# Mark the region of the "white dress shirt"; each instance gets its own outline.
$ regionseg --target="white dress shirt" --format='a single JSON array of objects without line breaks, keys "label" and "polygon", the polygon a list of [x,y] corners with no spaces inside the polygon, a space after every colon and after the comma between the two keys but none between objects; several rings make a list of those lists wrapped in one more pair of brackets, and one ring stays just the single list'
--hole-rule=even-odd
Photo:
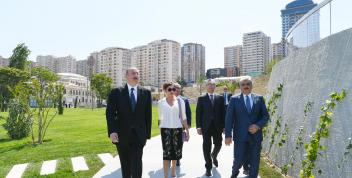
[{"label": "white dress shirt", "polygon": [[137,86],[139,85],[137,85],[133,87],[127,83],[129,95],[130,98],[131,94],[131,88],[134,88],[134,91],[133,91],[135,98],[136,103],[137,101]]},{"label": "white dress shirt", "polygon": [[210,100],[212,100],[211,95],[213,96],[213,100],[215,100],[215,93],[210,94],[212,93],[207,93],[209,97]]},{"label": "white dress shirt", "polygon": [[[248,95],[250,101],[250,105],[252,109],[253,106],[253,97],[252,99],[253,95],[251,93],[249,94]],[[246,97],[247,95],[243,94],[244,102],[246,105]]]},{"label": "white dress shirt", "polygon": [[180,103],[182,111],[182,118],[183,120],[187,120],[185,112],[185,104],[183,100],[184,99],[178,99],[175,97],[176,100],[172,106],[170,106],[167,102],[166,98],[164,96],[164,98],[158,101],[158,111],[160,123],[159,128],[181,128],[183,127],[179,117],[180,117],[178,100]]},{"label": "white dress shirt", "polygon": [[226,91],[224,94],[225,105],[228,105],[229,104],[228,95],[229,95]]}]

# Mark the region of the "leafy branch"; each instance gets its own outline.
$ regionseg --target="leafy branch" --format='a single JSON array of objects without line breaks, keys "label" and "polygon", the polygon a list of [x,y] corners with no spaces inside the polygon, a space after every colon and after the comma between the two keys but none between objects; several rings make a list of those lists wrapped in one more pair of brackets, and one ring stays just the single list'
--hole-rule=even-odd
[{"label": "leafy branch", "polygon": [[[320,142],[322,138],[328,138],[330,133],[329,130],[331,126],[332,122],[332,118],[333,112],[337,104],[337,102],[341,102],[346,96],[346,91],[344,90],[343,89],[341,93],[335,92],[331,93],[330,96],[330,100],[326,100],[325,104],[321,107],[322,115],[321,113],[320,119],[315,132],[313,133],[311,137],[311,141],[305,145],[306,154],[306,158],[302,161],[302,168],[300,172],[300,178],[314,178],[314,174],[313,171],[316,165],[315,163],[318,157],[319,153],[319,151],[323,151],[327,148],[320,143]],[[320,173],[323,171],[319,170],[318,172]]]}]

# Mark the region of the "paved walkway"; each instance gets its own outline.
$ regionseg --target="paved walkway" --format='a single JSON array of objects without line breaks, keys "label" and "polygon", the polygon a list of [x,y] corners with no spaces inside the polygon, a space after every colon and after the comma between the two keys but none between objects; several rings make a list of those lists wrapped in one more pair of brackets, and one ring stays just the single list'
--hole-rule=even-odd
[{"label": "paved walkway", "polygon": [[[202,137],[197,134],[195,129],[190,129],[191,135],[190,141],[184,144],[183,153],[183,157],[181,160],[181,167],[177,169],[177,177],[188,178],[206,178],[205,173],[204,161],[202,149]],[[147,142],[147,144],[144,149],[143,162],[143,178],[163,178],[162,157],[162,149],[161,140],[160,136],[156,136]],[[218,156],[219,168],[213,167],[213,178],[226,178],[230,177],[233,157],[233,145],[229,146],[223,146]],[[93,178],[122,178],[121,174],[120,163],[117,155],[113,160],[101,169]],[[242,169],[239,178],[247,177],[242,174]]]},{"label": "paved walkway", "polygon": [[[195,129],[190,129],[191,135],[190,142],[185,142],[183,150],[183,157],[181,161],[181,167],[177,168],[177,177],[188,178],[207,178],[204,174],[205,172],[204,161],[202,149],[202,137],[197,134]],[[156,136],[149,140],[144,150],[143,161],[143,178],[163,178],[162,157],[162,149],[160,136]],[[109,153],[98,154],[98,156],[101,160],[106,165],[94,175],[94,178],[122,178],[121,173],[119,157],[118,156],[114,157]],[[213,178],[226,178],[230,177],[233,157],[233,146],[228,147],[223,145],[223,146],[218,156],[219,168],[213,167]],[[56,173],[57,160],[49,160],[43,162],[40,172],[40,175],[51,175]],[[71,158],[73,172],[90,170],[89,169],[83,156],[80,156]],[[21,178],[23,174],[28,167],[28,163],[24,164],[14,165],[5,178]],[[240,178],[247,177],[243,175],[241,170]]]}]

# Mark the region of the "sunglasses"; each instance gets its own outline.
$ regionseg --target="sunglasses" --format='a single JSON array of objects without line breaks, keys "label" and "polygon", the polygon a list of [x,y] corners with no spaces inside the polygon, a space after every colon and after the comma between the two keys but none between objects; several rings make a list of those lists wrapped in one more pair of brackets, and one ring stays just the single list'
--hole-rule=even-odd
[{"label": "sunglasses", "polygon": [[252,84],[250,83],[242,83],[241,86],[250,86]]},{"label": "sunglasses", "polygon": [[169,92],[173,91],[174,93],[176,90],[176,88],[168,88],[167,92],[168,91]]}]

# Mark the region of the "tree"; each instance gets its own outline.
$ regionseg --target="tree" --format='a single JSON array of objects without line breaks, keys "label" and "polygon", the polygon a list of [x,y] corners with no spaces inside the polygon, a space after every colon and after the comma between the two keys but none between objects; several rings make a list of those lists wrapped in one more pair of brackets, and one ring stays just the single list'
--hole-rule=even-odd
[{"label": "tree", "polygon": [[204,75],[200,75],[197,81],[197,84],[199,88],[199,95],[202,95],[202,84],[203,86],[205,79],[206,81],[206,77]]},{"label": "tree", "polygon": [[222,81],[217,84],[217,87],[225,86],[229,89],[227,90],[231,92],[230,93],[234,94],[236,90],[239,86],[239,83],[236,81],[224,80],[226,81]]},{"label": "tree", "polygon": [[266,65],[265,74],[271,74],[272,69],[274,66],[275,65],[283,58],[281,57],[277,58],[276,58],[272,60]]},{"label": "tree", "polygon": [[58,113],[60,115],[62,115],[64,110],[63,105],[63,99],[64,91],[65,89],[63,84],[56,84],[55,87],[55,95],[56,93],[55,100],[55,105],[57,105]]},{"label": "tree", "polygon": [[6,120],[4,127],[7,131],[7,133],[11,139],[20,139],[28,136],[30,132],[32,129],[32,125],[33,111],[30,107],[29,105],[29,101],[30,91],[27,83],[23,82],[19,82],[15,87],[9,89],[14,97],[10,102],[9,105],[9,115]]},{"label": "tree", "polygon": [[103,73],[97,73],[99,74],[94,74],[91,80],[91,85],[92,91],[94,91],[96,95],[97,99],[97,106],[100,107],[102,106],[102,100],[107,99],[109,92],[111,91],[112,79],[105,74]]},{"label": "tree", "polygon": [[32,78],[30,82],[31,96],[36,103],[37,107],[37,111],[36,112],[33,126],[38,126],[37,131],[37,140],[35,140],[35,136],[33,132],[32,139],[33,143],[41,144],[44,140],[47,130],[49,126],[55,117],[57,113],[57,111],[54,112],[54,114],[50,113],[51,109],[54,108],[54,104],[56,100],[57,93],[56,86],[56,81],[58,80],[58,76],[54,73],[46,69],[41,67],[37,67],[32,70]]},{"label": "tree", "polygon": [[0,68],[0,111],[6,111],[8,107],[8,104],[11,98],[13,98],[13,96],[11,92],[10,93],[9,88],[13,88],[17,85],[16,84],[22,81],[26,81],[30,78],[30,74],[26,71],[21,70],[16,68],[4,67],[5,68]]},{"label": "tree", "polygon": [[16,68],[21,70],[25,70],[28,64],[27,61],[27,59],[31,51],[28,48],[24,43],[20,43],[22,44],[18,44],[16,48],[13,50],[13,54],[12,55],[9,59],[10,59],[10,62],[9,67]]}]

